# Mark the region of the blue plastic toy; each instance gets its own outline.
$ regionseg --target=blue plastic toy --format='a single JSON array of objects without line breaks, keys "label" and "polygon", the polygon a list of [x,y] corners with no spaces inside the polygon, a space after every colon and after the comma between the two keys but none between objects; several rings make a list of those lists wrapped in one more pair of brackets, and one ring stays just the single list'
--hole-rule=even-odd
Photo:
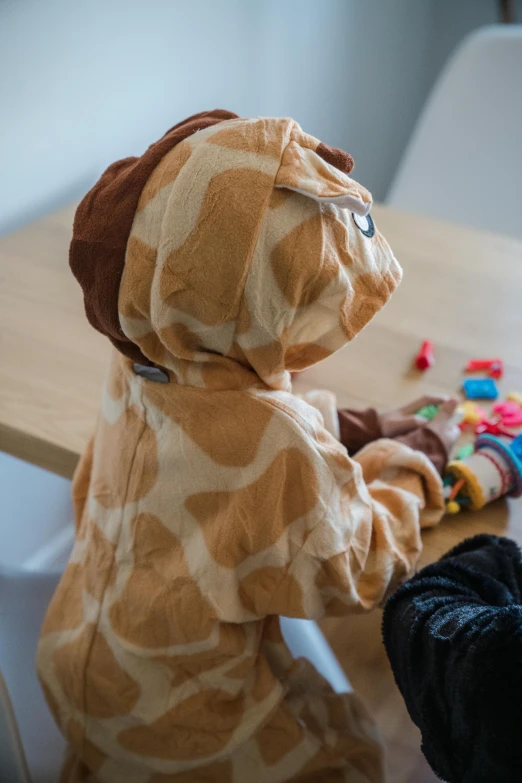
[{"label": "blue plastic toy", "polygon": [[522,435],[518,435],[510,444],[510,449],[522,463]]},{"label": "blue plastic toy", "polygon": [[490,378],[486,378],[482,379],[466,379],[463,383],[463,388],[467,398],[472,400],[479,399],[496,399],[499,394],[498,389],[494,380]]}]

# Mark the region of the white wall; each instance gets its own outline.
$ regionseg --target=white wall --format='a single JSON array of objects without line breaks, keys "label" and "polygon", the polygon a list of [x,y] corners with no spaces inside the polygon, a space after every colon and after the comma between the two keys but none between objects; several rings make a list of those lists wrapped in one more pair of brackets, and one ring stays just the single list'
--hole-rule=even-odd
[{"label": "white wall", "polygon": [[295,117],[306,129],[326,142],[347,149],[354,157],[356,165],[355,177],[361,179],[378,198],[383,196],[411,127],[423,102],[429,77],[427,51],[432,3],[427,0],[328,0],[314,2],[285,0],[264,0],[261,5],[263,24],[261,31],[259,70],[261,77],[257,92],[257,113],[288,114]]},{"label": "white wall", "polygon": [[[476,27],[486,25],[500,21],[499,16],[499,0],[436,0],[431,47],[431,69],[434,74],[438,73],[442,67],[449,54],[458,44],[466,34]],[[522,0],[514,0],[513,5],[516,23],[522,22]]]},{"label": "white wall", "polygon": [[57,201],[83,190],[112,159],[137,152],[190,112],[217,106],[247,106],[254,64],[249,50],[253,33],[247,4],[239,0],[216,3],[209,0],[192,0],[188,3],[162,0],[17,0],[0,7],[0,169],[4,183],[0,193],[0,228],[18,219],[21,212],[36,212],[48,201]]},{"label": "white wall", "polygon": [[218,106],[243,114],[292,115],[308,130],[326,142],[349,150],[356,158],[356,176],[382,199],[431,82],[455,37],[451,30],[462,32],[496,14],[495,0],[230,0],[2,0],[0,10],[0,233],[82,194],[108,163],[119,157],[140,152],[171,125],[193,112]]}]

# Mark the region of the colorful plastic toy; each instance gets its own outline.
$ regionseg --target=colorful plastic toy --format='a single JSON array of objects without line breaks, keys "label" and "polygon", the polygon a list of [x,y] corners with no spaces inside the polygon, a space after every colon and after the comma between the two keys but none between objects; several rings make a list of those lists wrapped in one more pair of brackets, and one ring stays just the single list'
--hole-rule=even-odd
[{"label": "colorful plastic toy", "polygon": [[515,438],[515,434],[511,432],[504,427],[497,421],[486,420],[476,425],[475,431],[477,435],[486,433],[491,435],[502,436],[509,438]]},{"label": "colorful plastic toy", "polygon": [[465,485],[465,480],[461,478],[455,482],[455,483],[452,487],[450,492],[448,496],[449,500],[452,501],[456,498],[461,490]]},{"label": "colorful plastic toy", "polygon": [[462,446],[458,451],[456,455],[456,459],[459,460],[465,459],[473,453],[475,449],[474,445],[470,443]]},{"label": "colorful plastic toy", "polygon": [[507,400],[515,402],[521,407],[522,407],[522,392],[514,391],[510,392],[507,396]]},{"label": "colorful plastic toy", "polygon": [[516,401],[507,401],[496,403],[493,407],[493,411],[500,416],[503,425],[507,427],[518,427],[522,426],[522,409]]},{"label": "colorful plastic toy", "polygon": [[415,358],[415,365],[418,370],[424,371],[435,364],[434,349],[433,343],[429,341],[424,341],[422,344],[419,352]]},{"label": "colorful plastic toy", "polygon": [[463,388],[467,398],[472,400],[479,399],[497,399],[499,393],[495,381],[489,377],[484,379],[468,379],[463,382]]},{"label": "colorful plastic toy", "polygon": [[[457,494],[450,492],[448,501],[463,505],[467,502],[471,510],[477,510],[496,499],[506,495],[517,497],[522,495],[522,437],[520,436],[510,443],[504,439],[484,433],[477,439],[474,453],[465,459],[452,461],[448,464],[447,471],[454,481],[453,490],[458,486]],[[456,513],[453,507],[451,511],[447,506],[448,513]]]},{"label": "colorful plastic toy", "polygon": [[474,426],[487,419],[487,414],[482,408],[472,401],[469,401],[462,403],[458,406],[457,411],[461,413],[462,419],[459,426],[463,429],[469,426]]},{"label": "colorful plastic toy", "polygon": [[446,508],[447,513],[452,514],[456,514],[460,512],[461,508],[459,504],[455,501],[452,500],[447,503]]},{"label": "colorful plastic toy", "polygon": [[[436,405],[431,404],[424,407],[417,411],[417,415],[429,421],[433,420],[433,419],[437,414],[439,407]],[[521,411],[522,413],[522,408]]]},{"label": "colorful plastic toy", "polygon": [[488,372],[489,377],[499,379],[502,377],[504,369],[503,362],[501,359],[471,359],[465,367],[465,372],[471,372],[485,370]]},{"label": "colorful plastic toy", "polygon": [[515,440],[509,445],[511,450],[518,458],[522,463],[522,435],[519,435]]}]

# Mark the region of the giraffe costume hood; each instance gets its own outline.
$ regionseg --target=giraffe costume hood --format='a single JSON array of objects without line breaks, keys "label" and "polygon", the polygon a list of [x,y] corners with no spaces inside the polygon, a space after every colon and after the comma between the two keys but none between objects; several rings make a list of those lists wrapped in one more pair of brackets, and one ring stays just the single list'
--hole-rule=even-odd
[{"label": "giraffe costume hood", "polygon": [[76,517],[76,546],[44,621],[38,652],[38,671],[50,708],[70,744],[62,775],[63,783],[184,783],[190,781],[345,781],[376,783],[384,780],[381,746],[368,714],[354,694],[336,694],[305,659],[293,660],[279,630],[279,615],[301,618],[348,614],[378,605],[393,586],[410,574],[420,551],[420,527],[437,523],[443,510],[441,482],[429,459],[404,445],[382,440],[368,446],[352,461],[335,437],[334,415],[292,395],[290,375],[330,355],[358,333],[387,300],[402,276],[396,259],[369,217],[371,195],[350,177],[351,157],[308,136],[293,119],[240,118],[220,110],[192,117],[171,130],[139,158],[126,159],[111,166],[78,208],[71,247],[71,266],[84,291],[88,319],[115,344],[96,431],[80,463],[73,483]]}]

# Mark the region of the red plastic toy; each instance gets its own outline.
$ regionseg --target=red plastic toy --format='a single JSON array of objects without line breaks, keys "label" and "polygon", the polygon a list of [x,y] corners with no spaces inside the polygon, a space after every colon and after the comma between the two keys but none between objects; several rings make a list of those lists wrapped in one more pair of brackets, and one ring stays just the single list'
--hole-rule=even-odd
[{"label": "red plastic toy", "polygon": [[424,371],[435,364],[434,349],[433,343],[429,341],[424,341],[422,344],[419,352],[415,358],[415,365],[419,370]]},{"label": "red plastic toy", "polygon": [[501,359],[470,359],[465,368],[465,372],[473,372],[486,370],[490,378],[499,379],[502,377],[504,369],[503,362]]},{"label": "red plastic toy", "polygon": [[516,402],[510,401],[503,402],[497,403],[493,406],[493,411],[499,416],[503,425],[507,427],[518,427],[522,426],[522,409]]},{"label": "red plastic toy", "polygon": [[477,435],[487,433],[487,434],[499,436],[499,435],[514,439],[516,436],[515,434],[507,430],[498,423],[491,421],[484,421],[476,425],[475,431]]}]

